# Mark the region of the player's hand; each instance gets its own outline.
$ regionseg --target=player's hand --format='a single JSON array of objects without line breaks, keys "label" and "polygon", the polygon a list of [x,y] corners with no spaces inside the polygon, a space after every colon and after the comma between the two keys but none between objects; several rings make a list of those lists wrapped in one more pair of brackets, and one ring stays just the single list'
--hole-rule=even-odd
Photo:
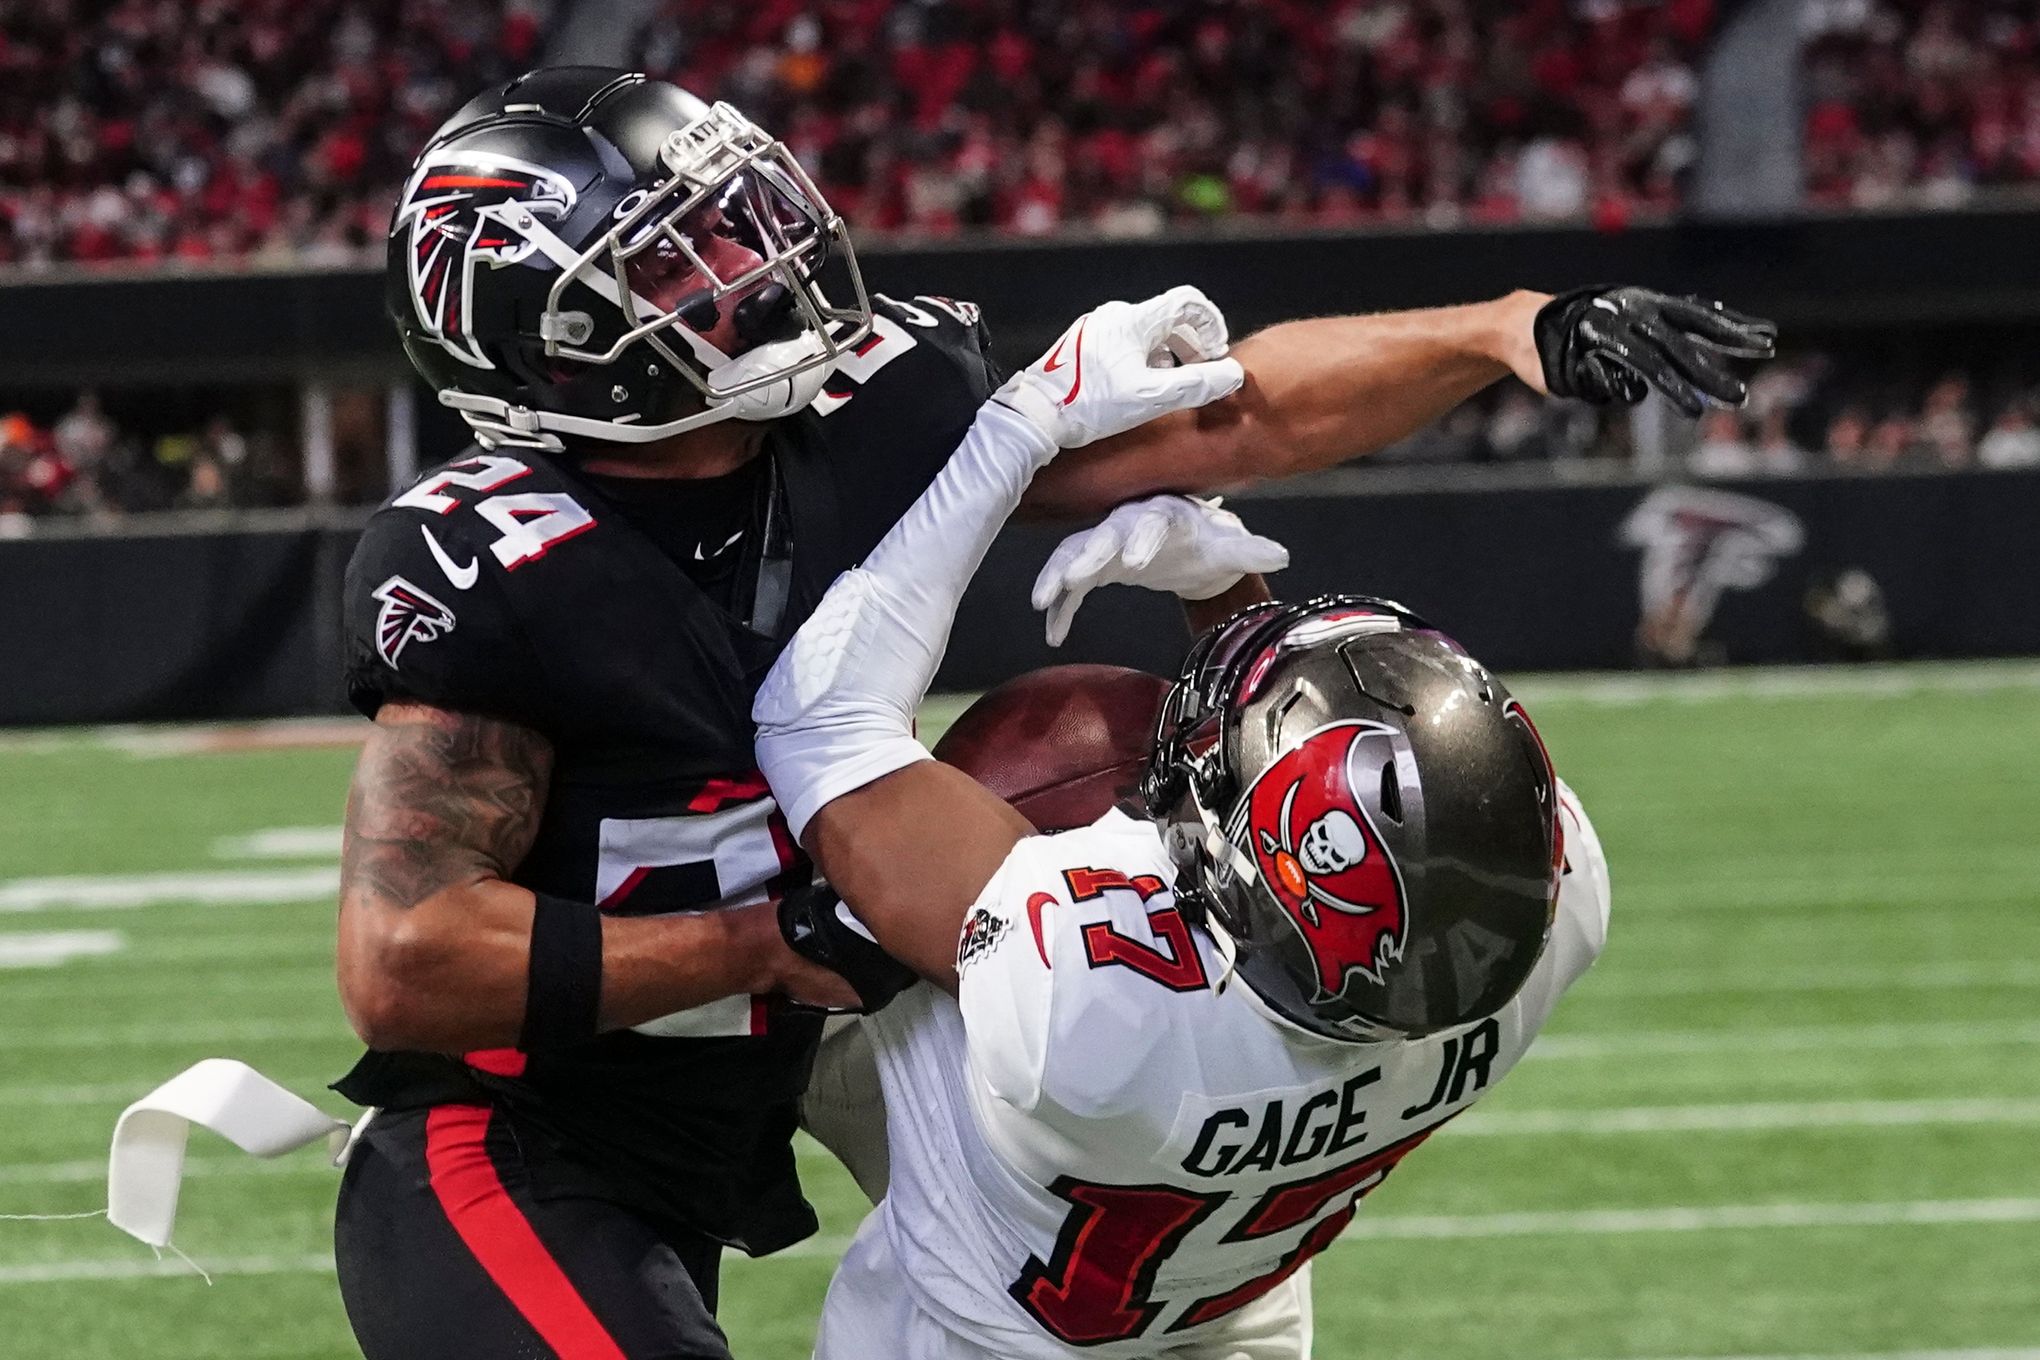
[{"label": "player's hand", "polygon": [[826,1010],[874,1013],[918,979],[912,971],[886,953],[845,908],[839,895],[822,883],[788,893],[778,904],[777,917],[781,937],[793,954],[851,994],[846,1002],[839,993],[825,997],[795,993],[794,999]]},{"label": "player's hand", "polygon": [[1160,495],[1118,506],[1098,525],[1065,538],[1050,556],[1032,588],[1032,607],[1047,614],[1046,636],[1049,646],[1062,645],[1074,615],[1089,592],[1105,584],[1132,584],[1194,600],[1208,599],[1229,589],[1245,575],[1280,570],[1289,564],[1289,551],[1279,543],[1250,532],[1236,515],[1221,508],[1219,501],[1176,495]]},{"label": "player's hand", "polygon": [[1724,358],[1767,359],[1775,353],[1776,328],[1773,322],[1740,314],[1713,300],[1674,297],[1644,288],[1601,285],[1564,292],[1542,306],[1531,325],[1543,383],[1532,383],[1554,396],[1580,399],[1593,404],[1635,405],[1654,387],[1690,417],[1700,416],[1708,400],[1738,406],[1747,399],[1746,383],[1723,362]]},{"label": "player's hand", "polygon": [[1062,448],[1075,448],[1129,430],[1169,412],[1197,407],[1229,395],[1242,385],[1245,374],[1237,361],[1227,357],[1228,335],[1222,312],[1196,287],[1180,286],[1141,303],[1109,302],[1080,317],[1042,358],[1015,375],[992,398],[1027,417]]}]

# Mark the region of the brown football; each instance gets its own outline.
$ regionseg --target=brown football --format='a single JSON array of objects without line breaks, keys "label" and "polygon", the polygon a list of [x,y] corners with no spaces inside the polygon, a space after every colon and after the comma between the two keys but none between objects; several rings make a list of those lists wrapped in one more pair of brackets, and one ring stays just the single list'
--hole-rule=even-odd
[{"label": "brown football", "polygon": [[1171,683],[1151,674],[1114,665],[1059,665],[1026,673],[987,692],[953,723],[933,750],[937,757],[962,769],[1006,799],[1041,831],[1062,830],[1089,824],[1136,789],[1147,763],[1155,720]]}]

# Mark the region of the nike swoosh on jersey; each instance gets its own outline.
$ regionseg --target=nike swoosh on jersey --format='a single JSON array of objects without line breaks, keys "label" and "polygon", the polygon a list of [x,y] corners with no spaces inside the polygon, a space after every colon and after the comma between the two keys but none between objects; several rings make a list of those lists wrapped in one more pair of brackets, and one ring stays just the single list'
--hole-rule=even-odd
[{"label": "nike swoosh on jersey", "polygon": [[704,553],[702,544],[697,543],[694,553],[694,561],[707,561],[720,556],[745,535],[745,530],[740,528],[712,553]]},{"label": "nike swoosh on jersey", "polygon": [[1058,900],[1051,894],[1036,891],[1028,900],[1027,909],[1029,920],[1037,950],[1044,967],[1053,968],[1045,943],[1041,913],[1047,908],[1059,905]]},{"label": "nike swoosh on jersey", "polygon": [[433,557],[449,581],[457,590],[466,591],[476,583],[479,575],[479,558],[471,558],[465,567],[457,567],[432,533],[429,526],[420,525],[420,530]]}]

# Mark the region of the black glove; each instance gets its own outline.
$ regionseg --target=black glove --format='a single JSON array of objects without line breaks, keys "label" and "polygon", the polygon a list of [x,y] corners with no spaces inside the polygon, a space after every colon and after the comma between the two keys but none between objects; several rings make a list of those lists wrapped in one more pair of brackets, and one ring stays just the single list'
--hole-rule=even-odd
[{"label": "black glove", "polygon": [[1533,331],[1547,387],[1553,396],[1581,399],[1593,404],[1637,404],[1654,386],[1691,418],[1701,415],[1707,398],[1739,406],[1747,397],[1746,385],[1718,357],[1768,359],[1775,351],[1776,325],[1735,312],[1718,302],[1673,297],[1641,287],[1598,285],[1565,292],[1543,306],[1534,318]]},{"label": "black glove", "polygon": [[875,1013],[918,979],[912,971],[883,951],[876,943],[848,920],[839,895],[823,883],[789,892],[778,904],[777,915],[781,936],[796,954],[841,976],[856,992],[860,1000],[859,1014]]}]

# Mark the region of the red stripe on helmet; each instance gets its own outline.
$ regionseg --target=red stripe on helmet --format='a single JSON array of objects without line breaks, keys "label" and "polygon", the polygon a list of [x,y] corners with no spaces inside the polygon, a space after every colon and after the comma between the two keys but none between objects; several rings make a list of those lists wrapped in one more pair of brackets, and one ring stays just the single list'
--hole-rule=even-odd
[{"label": "red stripe on helmet", "polygon": [[435,175],[423,180],[421,188],[520,188],[529,187],[527,180],[482,176],[458,175]]}]

